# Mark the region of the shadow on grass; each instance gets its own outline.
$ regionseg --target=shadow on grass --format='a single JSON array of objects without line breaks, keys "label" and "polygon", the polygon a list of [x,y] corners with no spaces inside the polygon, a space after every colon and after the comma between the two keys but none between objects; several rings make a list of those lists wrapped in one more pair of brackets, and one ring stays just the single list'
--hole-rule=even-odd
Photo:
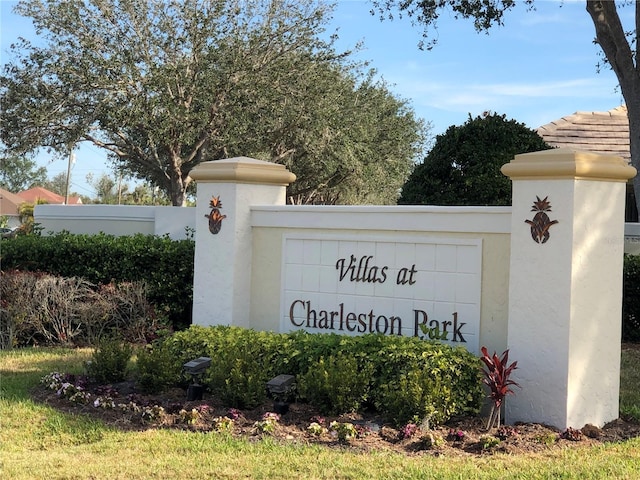
[{"label": "shadow on grass", "polygon": [[53,371],[73,373],[81,373],[83,369],[83,362],[89,359],[91,355],[91,349],[47,348],[38,348],[34,347],[4,351],[0,351],[0,362],[2,366],[0,370],[0,398],[24,400],[31,398],[31,392],[37,386],[44,375]]}]

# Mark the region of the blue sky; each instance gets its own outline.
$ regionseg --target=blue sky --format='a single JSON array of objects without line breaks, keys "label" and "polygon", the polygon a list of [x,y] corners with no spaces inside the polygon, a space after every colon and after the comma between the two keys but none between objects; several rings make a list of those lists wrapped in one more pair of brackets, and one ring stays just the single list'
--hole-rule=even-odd
[{"label": "blue sky", "polygon": [[489,35],[476,33],[470,21],[456,20],[446,13],[441,18],[437,32],[438,44],[430,51],[421,51],[415,46],[421,39],[421,29],[404,20],[384,21],[366,15],[369,3],[355,0],[341,2],[334,19],[346,41],[364,39],[368,48],[361,55],[369,59],[400,96],[409,100],[419,116],[432,122],[436,134],[442,133],[448,126],[465,123],[470,112],[474,117],[488,110],[500,113],[535,128],[576,111],[605,111],[620,105],[622,100],[614,73],[606,68],[597,73],[599,47],[593,44],[594,28],[583,1],[536,1],[536,11],[528,11],[522,3],[506,15],[505,26],[492,29]]},{"label": "blue sky", "polygon": [[[370,15],[371,5],[367,0],[340,0],[327,31],[337,28],[340,39],[337,45],[339,49],[349,49],[359,41],[364,41],[364,47],[355,57],[370,62],[398,96],[408,101],[418,116],[431,123],[433,135],[442,133],[450,126],[463,124],[470,114],[475,117],[485,111],[493,111],[535,128],[577,111],[607,111],[624,103],[614,74],[606,67],[597,73],[599,47],[593,44],[594,28],[583,1],[535,1],[536,11],[528,11],[522,3],[506,15],[505,26],[492,29],[489,35],[476,33],[471,21],[455,20],[445,11],[433,33],[438,39],[438,44],[430,51],[422,51],[416,46],[421,39],[422,27],[414,27],[408,19],[381,20]],[[85,180],[87,173],[99,174],[108,170],[104,156],[98,148],[85,146],[76,153],[77,159],[72,172],[72,190],[91,196],[95,193]],[[28,21],[11,13],[14,1],[0,0],[0,58],[5,64],[7,47],[20,36],[32,37],[34,32]],[[66,170],[66,161],[60,160],[50,162],[46,156],[40,155],[38,161],[47,167],[50,177]],[[622,13],[631,18],[631,9]]]}]

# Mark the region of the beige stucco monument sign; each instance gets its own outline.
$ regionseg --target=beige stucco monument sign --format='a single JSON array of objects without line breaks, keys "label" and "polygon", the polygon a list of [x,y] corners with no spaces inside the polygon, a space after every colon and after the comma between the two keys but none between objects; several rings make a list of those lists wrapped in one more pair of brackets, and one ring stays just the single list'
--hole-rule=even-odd
[{"label": "beige stucco monument sign", "polygon": [[464,346],[475,353],[479,353],[479,332],[481,277],[481,240],[467,239],[388,237],[295,234],[286,236],[283,246],[283,277],[281,330],[301,329],[311,332],[350,334],[378,333],[390,335],[426,337]]},{"label": "beige stucco monument sign", "polygon": [[235,325],[265,330],[286,331],[296,330],[353,335],[369,333],[436,338],[478,353],[481,345],[500,352],[510,348],[510,358],[519,362],[513,378],[523,387],[506,401],[506,421],[536,421],[562,428],[601,425],[618,417],[618,410],[625,183],[636,171],[621,159],[559,149],[518,156],[502,169],[513,180],[513,207],[391,207],[285,206],[286,186],[296,178],[282,166],[243,157],[202,163],[190,175],[198,182],[193,323],[203,325]]}]

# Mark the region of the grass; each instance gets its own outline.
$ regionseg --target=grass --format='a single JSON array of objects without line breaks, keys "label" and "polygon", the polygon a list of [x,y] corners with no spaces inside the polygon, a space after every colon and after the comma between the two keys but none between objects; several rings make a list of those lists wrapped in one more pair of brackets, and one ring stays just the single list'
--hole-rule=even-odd
[{"label": "grass", "polygon": [[630,416],[640,421],[640,347],[633,349],[624,349],[621,359],[620,400],[620,409],[621,415]]},{"label": "grass", "polygon": [[[640,477],[640,439],[588,448],[580,447],[534,455],[508,456],[499,454],[485,457],[455,458],[398,455],[387,452],[364,453],[291,443],[280,444],[270,439],[252,442],[216,434],[154,429],[138,432],[125,432],[83,416],[65,414],[31,401],[29,392],[45,374],[55,370],[76,373],[82,372],[82,363],[90,354],[88,350],[26,349],[0,352],[0,479],[198,479],[202,478],[233,479],[367,479],[371,478],[390,479],[556,479],[623,479]],[[640,409],[640,350],[622,352],[621,405],[623,410]]]}]

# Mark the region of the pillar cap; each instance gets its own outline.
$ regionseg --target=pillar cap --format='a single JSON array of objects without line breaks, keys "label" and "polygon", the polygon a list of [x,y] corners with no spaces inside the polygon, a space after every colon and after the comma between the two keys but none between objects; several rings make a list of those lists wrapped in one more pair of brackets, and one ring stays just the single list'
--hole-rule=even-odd
[{"label": "pillar cap", "polygon": [[296,179],[295,175],[286,169],[284,165],[277,164],[258,160],[246,157],[236,157],[234,158],[203,162],[196,166],[190,173],[190,177],[196,181],[219,183],[227,182],[287,186]]},{"label": "pillar cap", "polygon": [[625,182],[636,175],[637,171],[621,157],[567,149],[552,149],[543,151],[516,155],[512,161],[501,168],[502,173],[513,180],[532,179],[582,179],[621,182]]}]

